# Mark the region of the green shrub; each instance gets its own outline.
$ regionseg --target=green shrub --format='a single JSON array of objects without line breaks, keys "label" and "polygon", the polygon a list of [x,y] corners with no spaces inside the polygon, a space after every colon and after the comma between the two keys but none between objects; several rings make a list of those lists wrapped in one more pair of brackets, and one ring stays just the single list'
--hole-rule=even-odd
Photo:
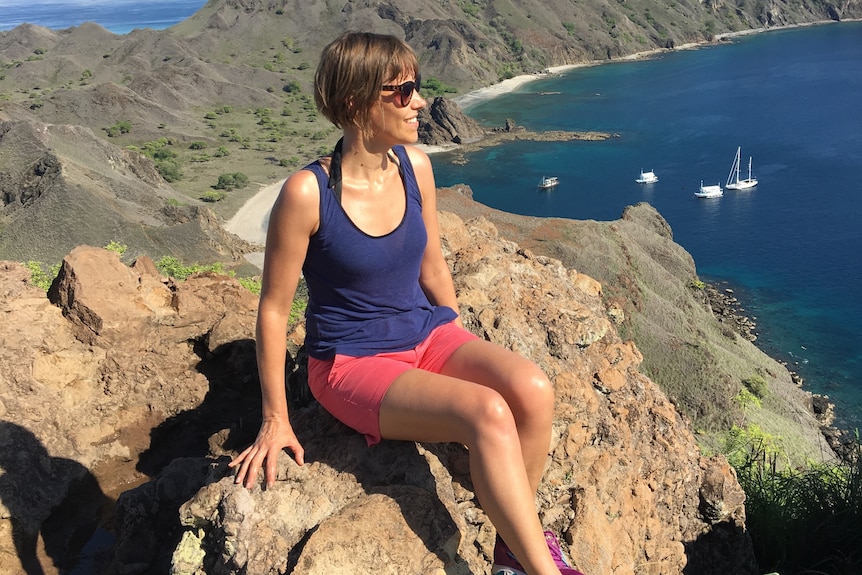
[{"label": "green shrub", "polygon": [[251,278],[247,277],[245,278],[238,278],[239,283],[254,294],[259,295],[261,291],[262,283],[261,278]]},{"label": "green shrub", "polygon": [[748,391],[759,399],[763,399],[766,395],[768,391],[768,385],[764,378],[758,375],[754,375],[754,376],[744,379],[742,383]]},{"label": "green shrub", "polygon": [[211,203],[219,202],[227,197],[227,193],[224,191],[219,191],[211,190],[202,194],[199,198],[203,201]]},{"label": "green shrub", "polygon": [[223,264],[218,262],[207,265],[196,263],[189,265],[184,265],[178,258],[171,256],[163,256],[156,264],[158,270],[164,275],[175,279],[181,281],[196,273],[206,272],[225,273]]},{"label": "green shrub", "polygon": [[744,412],[751,406],[758,409],[762,407],[762,403],[761,398],[752,393],[744,387],[734,399],[739,405]]},{"label": "green shrub", "polygon": [[217,182],[214,187],[216,189],[225,190],[229,191],[233,189],[241,189],[247,186],[249,182],[248,177],[243,173],[238,172],[234,173],[229,173],[220,175]]},{"label": "green shrub", "polygon": [[58,273],[60,268],[60,263],[51,265],[47,273],[43,268],[42,262],[34,261],[31,260],[23,264],[30,271],[30,283],[35,286],[40,288],[47,292]]},{"label": "green shrub", "polygon": [[107,250],[112,251],[116,253],[122,257],[129,247],[125,244],[121,244],[113,240],[107,244],[107,245],[103,247]]},{"label": "green shrub", "polygon": [[793,469],[779,465],[779,455],[753,449],[744,462],[735,464],[739,481],[746,494],[746,521],[761,572],[772,571],[783,573],[827,573],[835,575],[848,575],[862,573],[862,454],[857,438],[856,447],[847,459],[839,463],[813,464],[801,469]]},{"label": "green shrub", "polygon": [[421,90],[423,96],[428,97],[445,94],[446,93],[457,93],[457,88],[443,83],[442,81],[434,77],[429,77],[428,79],[423,78]]},{"label": "green shrub", "polygon": [[116,137],[123,134],[127,134],[131,132],[132,126],[131,122],[127,121],[120,121],[105,129],[106,132],[109,137]]},{"label": "green shrub", "polygon": [[180,180],[182,177],[182,173],[179,163],[173,160],[156,161],[156,169],[167,182],[174,182]]},{"label": "green shrub", "polygon": [[292,303],[291,308],[291,312],[289,318],[289,323],[292,324],[299,321],[303,318],[305,311],[307,307],[307,299],[299,297],[295,297]]}]

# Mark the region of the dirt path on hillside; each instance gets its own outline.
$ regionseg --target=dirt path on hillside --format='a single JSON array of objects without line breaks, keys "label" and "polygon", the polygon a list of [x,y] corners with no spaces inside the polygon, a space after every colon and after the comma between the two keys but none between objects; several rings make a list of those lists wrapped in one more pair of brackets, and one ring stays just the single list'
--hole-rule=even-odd
[{"label": "dirt path on hillside", "polygon": [[[229,232],[234,234],[247,241],[264,246],[271,209],[283,185],[284,179],[275,183],[264,186],[241,207],[236,214],[225,223],[224,228]],[[263,252],[255,252],[246,255],[247,260],[261,269],[263,268]]]}]

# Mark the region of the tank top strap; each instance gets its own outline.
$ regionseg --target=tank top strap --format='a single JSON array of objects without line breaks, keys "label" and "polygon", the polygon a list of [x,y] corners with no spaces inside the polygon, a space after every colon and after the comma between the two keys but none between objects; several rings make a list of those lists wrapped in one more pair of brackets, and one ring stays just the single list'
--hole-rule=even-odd
[{"label": "tank top strap", "polygon": [[407,152],[404,146],[399,145],[393,147],[392,150],[397,158],[399,166],[399,173],[408,195],[418,202],[421,207],[422,199],[415,173]]}]

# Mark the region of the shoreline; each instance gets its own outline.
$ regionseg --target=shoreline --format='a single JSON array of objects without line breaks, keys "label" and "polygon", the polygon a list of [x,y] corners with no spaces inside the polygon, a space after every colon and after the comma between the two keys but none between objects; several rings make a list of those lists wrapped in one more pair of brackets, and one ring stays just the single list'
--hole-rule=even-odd
[{"label": "shoreline", "polygon": [[[550,67],[541,72],[516,76],[489,86],[483,87],[452,98],[455,103],[466,113],[471,106],[514,91],[524,85],[536,80],[582,68],[648,59],[662,54],[717,45],[726,40],[738,37],[761,33],[827,24],[862,21],[862,19],[850,19],[839,21],[830,20],[810,22],[770,28],[758,28],[718,34],[709,41],[688,43],[672,48],[659,48],[635,53],[609,60],[596,60],[588,62]],[[225,230],[253,244],[264,245],[270,209],[276,198],[287,176],[275,182],[261,185],[258,191],[243,204],[223,225]],[[452,144],[435,146],[419,144],[416,146],[429,155],[452,150],[460,145]],[[248,261],[262,270],[263,266],[263,252],[254,252],[245,256]]]},{"label": "shoreline", "polygon": [[663,54],[686,50],[698,49],[703,47],[717,45],[722,42],[733,38],[774,31],[785,30],[820,25],[862,21],[862,19],[848,19],[839,21],[827,20],[811,22],[768,28],[764,27],[724,33],[715,35],[712,40],[707,41],[686,43],[673,48],[657,48],[606,60],[595,60],[582,63],[562,65],[550,67],[541,72],[516,76],[492,85],[477,89],[451,99],[465,112],[472,106],[504,94],[512,92],[523,85],[536,80],[571,71],[577,69],[609,64],[642,60],[651,58]]}]

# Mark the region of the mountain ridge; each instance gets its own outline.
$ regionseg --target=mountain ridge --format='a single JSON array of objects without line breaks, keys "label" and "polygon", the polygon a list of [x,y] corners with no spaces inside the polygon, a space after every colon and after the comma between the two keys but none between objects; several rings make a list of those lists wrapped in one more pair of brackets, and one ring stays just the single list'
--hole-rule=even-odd
[{"label": "mountain ridge", "polygon": [[[0,119],[84,126],[121,148],[136,148],[165,138],[181,169],[170,185],[186,196],[186,203],[200,205],[222,173],[244,172],[251,182],[270,183],[333,147],[338,132],[315,111],[310,92],[317,55],[324,45],[347,27],[389,33],[405,38],[417,53],[426,81],[425,95],[450,98],[523,74],[533,74],[559,66],[601,62],[716,40],[720,35],[822,21],[862,17],[862,0],[844,0],[837,4],[817,0],[801,4],[685,0],[669,6],[653,0],[629,0],[610,4],[595,0],[573,3],[566,0],[479,1],[442,3],[315,0],[301,3],[284,0],[211,0],[189,18],[165,30],[138,29],[118,36],[93,23],[56,31],[28,24],[0,33]],[[208,207],[225,220],[249,197],[250,190],[237,190]],[[55,262],[72,246],[50,255]],[[0,206],[0,221],[9,216],[4,206]],[[125,132],[110,129],[119,123],[127,127]],[[0,156],[0,170],[7,169]]]}]

